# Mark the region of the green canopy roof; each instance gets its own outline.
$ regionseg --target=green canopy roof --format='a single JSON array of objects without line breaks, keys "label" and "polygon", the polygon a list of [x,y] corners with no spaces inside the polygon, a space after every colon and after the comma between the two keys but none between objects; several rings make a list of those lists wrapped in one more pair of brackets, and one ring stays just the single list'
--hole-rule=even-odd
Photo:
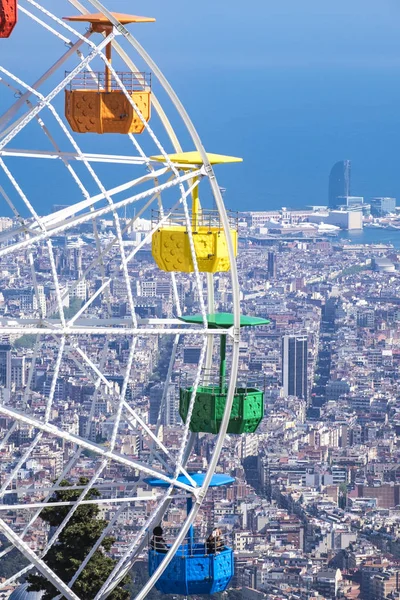
[{"label": "green canopy roof", "polygon": [[[234,318],[232,313],[216,313],[207,315],[207,320],[209,328],[214,329],[220,328],[227,329],[234,325]],[[268,325],[271,320],[256,317],[252,317],[244,315],[240,315],[240,327],[253,326]],[[197,315],[182,316],[178,318],[186,323],[203,324],[203,318],[201,314],[195,314]]]}]

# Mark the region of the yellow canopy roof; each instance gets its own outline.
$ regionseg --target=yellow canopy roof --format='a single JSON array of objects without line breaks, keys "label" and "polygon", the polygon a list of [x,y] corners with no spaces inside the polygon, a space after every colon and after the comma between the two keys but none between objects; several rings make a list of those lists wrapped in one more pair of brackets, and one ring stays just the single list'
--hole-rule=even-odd
[{"label": "yellow canopy roof", "polygon": [[[168,155],[170,160],[175,163],[185,164],[190,165],[200,165],[204,163],[199,152],[197,151],[191,151],[189,152],[185,152],[173,154]],[[208,159],[211,165],[221,164],[236,163],[244,161],[242,158],[217,154],[211,153],[207,153]],[[165,158],[161,155],[149,157],[153,160],[160,162],[165,162]]]},{"label": "yellow canopy roof", "polygon": [[[99,12],[99,13],[88,14],[84,14],[66,17],[62,17],[65,20],[76,22],[88,22],[93,24],[104,25],[111,25],[111,23],[106,16]],[[132,23],[138,23],[155,22],[155,18],[112,12],[111,14],[122,24],[124,25]]]}]

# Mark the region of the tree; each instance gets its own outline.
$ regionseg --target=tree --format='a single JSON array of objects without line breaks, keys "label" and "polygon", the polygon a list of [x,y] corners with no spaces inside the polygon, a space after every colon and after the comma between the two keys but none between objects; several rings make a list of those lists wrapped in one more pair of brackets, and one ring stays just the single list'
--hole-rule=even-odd
[{"label": "tree", "polygon": [[36,335],[30,334],[24,334],[19,338],[15,340],[14,345],[17,348],[26,348],[31,349],[34,347],[36,339]]},{"label": "tree", "polygon": [[[16,549],[14,549],[4,556],[1,557],[0,564],[0,579],[2,578],[7,579],[15,574],[20,570],[24,568],[29,564],[26,558]],[[4,536],[0,534],[0,552],[2,552],[7,548],[9,548],[10,544]]]},{"label": "tree", "polygon": [[[69,319],[73,317],[79,310],[82,306],[83,303],[81,299],[77,297],[72,297],[69,303],[69,307],[63,307],[64,317],[65,319]],[[60,317],[60,313],[57,311],[56,313],[52,315],[52,318],[57,319],[61,318]]]},{"label": "tree", "polygon": [[[107,525],[106,521],[99,518],[99,508],[95,505],[85,505],[78,508],[60,534],[57,541],[45,555],[44,561],[65,583],[69,582]],[[83,600],[93,600],[99,590],[114,568],[116,562],[105,553],[110,551],[115,539],[107,535],[86,566],[71,589]],[[44,591],[43,600],[52,600],[58,593],[54,586],[44,577],[40,574],[32,574],[27,579],[29,586],[29,591]],[[58,528],[71,509],[70,505],[44,508],[40,516],[51,527]],[[59,490],[54,493],[50,501],[55,502],[76,501],[82,490]],[[128,575],[123,580],[109,596],[109,600],[128,600],[130,596],[129,591],[123,588],[131,581]],[[100,496],[99,490],[93,489],[87,495],[85,499],[92,499]],[[79,485],[85,485],[89,481],[85,478],[80,478]],[[64,480],[59,487],[71,486],[70,482]]]}]

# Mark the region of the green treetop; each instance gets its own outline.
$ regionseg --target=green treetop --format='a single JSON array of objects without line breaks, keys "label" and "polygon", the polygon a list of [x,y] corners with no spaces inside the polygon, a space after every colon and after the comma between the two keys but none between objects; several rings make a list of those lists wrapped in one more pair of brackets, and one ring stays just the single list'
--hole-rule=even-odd
[{"label": "green treetop", "polygon": [[[67,585],[106,527],[108,522],[99,518],[99,509],[97,505],[83,505],[77,509],[59,536],[57,541],[45,555],[44,561]],[[109,552],[114,541],[114,537],[106,536],[71,589],[83,600],[92,600],[106,580],[117,562],[105,554]],[[40,574],[31,574],[27,579],[29,586],[29,591],[44,591],[43,600],[52,600],[58,593],[55,587],[44,577]],[[52,527],[57,528],[71,510],[71,506],[62,506],[58,507],[49,507],[42,510],[40,517]],[[53,502],[77,501],[82,490],[59,490],[54,493],[49,501]],[[126,577],[110,595],[109,600],[129,600],[130,594],[124,587],[129,583],[130,578]],[[86,496],[86,500],[101,496],[98,490],[93,489]],[[71,483],[64,480],[59,487],[70,487]],[[85,485],[89,481],[85,478],[80,478],[79,485]]]}]

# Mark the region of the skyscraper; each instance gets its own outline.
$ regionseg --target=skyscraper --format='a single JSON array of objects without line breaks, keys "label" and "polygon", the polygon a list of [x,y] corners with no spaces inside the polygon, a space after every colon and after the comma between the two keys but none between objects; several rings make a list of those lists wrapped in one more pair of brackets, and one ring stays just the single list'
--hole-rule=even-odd
[{"label": "skyscraper", "polygon": [[26,369],[25,362],[25,357],[17,357],[13,356],[15,357],[11,357],[11,362],[10,369],[11,369],[10,376],[10,382],[18,388],[25,387],[25,373]]},{"label": "skyscraper", "polygon": [[73,249],[73,258],[74,276],[78,279],[82,274],[82,251],[80,247],[78,247]]},{"label": "skyscraper", "polygon": [[337,197],[345,197],[350,196],[351,184],[351,164],[350,160],[343,160],[335,163],[331,170],[329,178],[329,190],[328,192],[329,208],[334,209],[338,207],[340,203]]},{"label": "skyscraper", "polygon": [[4,386],[5,388],[9,389],[11,384],[11,346],[8,344],[0,344],[0,386]]},{"label": "skyscraper", "polygon": [[381,217],[386,215],[390,213],[394,213],[396,209],[396,198],[388,197],[376,197],[371,199],[370,203],[371,207],[371,213],[375,216]]},{"label": "skyscraper", "polygon": [[157,422],[160,410],[163,393],[164,386],[159,383],[154,385],[150,388],[149,399],[149,419],[148,417],[149,424],[155,425]]},{"label": "skyscraper", "polygon": [[276,252],[270,251],[268,253],[268,277],[272,279],[275,279],[277,275]]},{"label": "skyscraper", "polygon": [[179,392],[175,384],[169,384],[168,391],[166,396],[166,400],[165,409],[162,418],[162,423],[167,426],[176,426],[181,423],[181,419],[179,413]]},{"label": "skyscraper", "polygon": [[307,368],[308,346],[307,337],[303,336],[285,335],[282,340],[282,384],[285,396],[295,396],[307,400],[308,390]]}]

